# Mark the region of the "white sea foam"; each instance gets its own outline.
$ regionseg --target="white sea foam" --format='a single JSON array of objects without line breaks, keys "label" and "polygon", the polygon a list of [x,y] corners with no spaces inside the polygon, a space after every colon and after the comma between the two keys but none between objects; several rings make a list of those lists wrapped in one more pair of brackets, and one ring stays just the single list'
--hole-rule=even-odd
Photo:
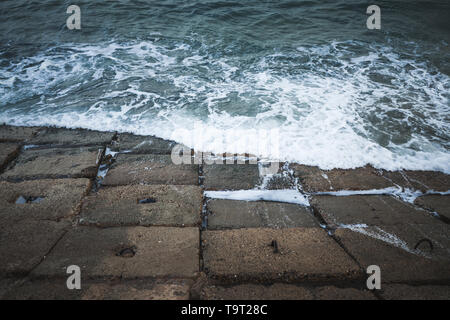
[{"label": "white sea foam", "polygon": [[309,202],[307,198],[302,194],[298,191],[293,189],[288,189],[286,190],[249,190],[227,191],[205,191],[205,196],[209,198],[218,199],[232,200],[251,201],[269,201],[291,203],[298,204],[304,206],[309,206]]},{"label": "white sea foam", "polygon": [[[243,69],[231,58],[218,58],[184,43],[168,47],[149,41],[119,44],[63,46],[59,52],[46,51],[18,62],[14,66],[1,69],[0,90],[3,106],[0,110],[0,122],[21,125],[50,125],[130,132],[155,135],[164,138],[172,139],[201,151],[247,153],[267,158],[319,166],[324,169],[339,168],[353,168],[369,164],[389,170],[405,169],[450,171],[449,135],[450,135],[448,92],[450,81],[448,76],[432,70],[423,62],[401,57],[392,48],[370,45],[368,54],[355,57],[346,46],[353,43],[334,43],[323,46],[297,48],[295,52],[279,53],[264,57]],[[260,132],[273,130],[278,129],[277,147],[261,149],[261,145],[274,145],[271,135],[261,137]],[[304,63],[298,63],[280,71],[282,58],[303,59]]]},{"label": "white sea foam", "polygon": [[424,193],[418,190],[413,190],[408,188],[392,187],[387,188],[380,189],[360,190],[343,190],[327,192],[317,192],[312,194],[317,195],[324,195],[341,196],[364,195],[391,195],[397,197],[406,202],[413,203],[417,197],[425,195],[450,195],[450,190],[444,192],[440,192],[432,190],[428,190]]}]

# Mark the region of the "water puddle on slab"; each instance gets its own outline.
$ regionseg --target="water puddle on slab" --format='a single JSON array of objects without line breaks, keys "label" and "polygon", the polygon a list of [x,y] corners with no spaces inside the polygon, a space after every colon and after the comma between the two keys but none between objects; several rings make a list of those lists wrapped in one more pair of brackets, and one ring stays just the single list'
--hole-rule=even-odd
[{"label": "water puddle on slab", "polygon": [[148,198],[144,199],[140,199],[140,201],[138,198],[138,204],[144,204],[155,203],[157,202],[156,199],[152,198]]},{"label": "water puddle on slab", "polygon": [[35,204],[39,203],[44,200],[44,197],[32,197],[34,196],[26,197],[21,195],[16,199],[15,204]]}]

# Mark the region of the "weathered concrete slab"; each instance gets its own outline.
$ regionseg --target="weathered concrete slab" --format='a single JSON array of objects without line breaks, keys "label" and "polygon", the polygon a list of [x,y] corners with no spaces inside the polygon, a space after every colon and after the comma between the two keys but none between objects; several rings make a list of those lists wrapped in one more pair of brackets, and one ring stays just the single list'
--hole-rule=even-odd
[{"label": "weathered concrete slab", "polygon": [[27,144],[34,145],[66,146],[74,147],[79,146],[104,146],[111,143],[115,133],[113,132],[103,132],[84,129],[71,129],[47,127],[39,131]]},{"label": "weathered concrete slab", "polygon": [[423,192],[431,190],[442,192],[450,190],[450,176],[444,173],[435,171],[413,171],[409,170],[392,172],[383,170],[382,175],[396,184],[404,188],[408,188],[414,190],[419,190]]},{"label": "weathered concrete slab", "polygon": [[390,196],[376,195],[363,196],[359,195],[353,196],[313,196],[310,203],[314,208],[323,218],[328,225],[335,227],[341,225],[361,224],[374,225],[382,225],[405,224],[415,223],[430,224],[439,224],[443,223],[425,211],[420,210],[409,204]]},{"label": "weathered concrete slab", "polygon": [[152,280],[148,279],[142,280],[116,281],[82,281],[80,290],[68,290],[66,284],[66,279],[60,278],[42,280],[36,279],[28,281],[19,286],[8,291],[3,299],[14,300],[185,300],[189,299],[189,286],[192,280]]},{"label": "weathered concrete slab", "polygon": [[352,288],[343,288],[332,286],[324,286],[322,287],[312,288],[313,293],[316,300],[377,300],[376,296],[368,290]]},{"label": "weathered concrete slab", "polygon": [[296,182],[294,177],[290,175],[285,172],[281,173],[275,174],[274,175],[265,177],[264,180],[263,185],[264,183],[264,188],[268,190],[277,190],[292,189],[296,188]]},{"label": "weathered concrete slab", "polygon": [[356,232],[346,229],[337,229],[334,236],[341,242],[348,251],[359,263],[364,270],[371,265],[377,265],[381,268],[382,283],[398,282],[403,281],[448,281],[450,278],[450,262],[448,261],[430,259],[420,255],[409,252],[390,243]]},{"label": "weathered concrete slab", "polygon": [[441,216],[443,216],[450,220],[450,195],[443,196],[439,195],[428,195],[422,196],[417,198],[414,203],[426,209],[431,211],[436,212]]},{"label": "weathered concrete slab", "polygon": [[382,170],[380,171],[383,177],[392,182],[392,184],[405,188],[413,190],[420,190],[424,187],[419,181],[415,182],[409,179],[405,171],[392,171]]},{"label": "weathered concrete slab", "polygon": [[428,258],[439,260],[446,260],[450,261],[450,225],[444,223],[434,224],[412,224],[404,223],[406,224],[373,226],[367,227],[351,226],[350,229],[351,229],[384,241],[393,245],[395,245],[418,255],[423,255]]},{"label": "weathered concrete slab", "polygon": [[259,175],[261,179],[261,184],[264,189],[271,190],[297,189],[297,178],[293,175],[293,171],[289,169],[288,164],[281,162],[259,162]]},{"label": "weathered concrete slab", "polygon": [[135,226],[139,225],[146,226],[156,225],[165,226],[199,226],[201,222],[202,203],[203,199],[201,187],[196,186],[137,185],[133,186],[107,187],[101,189],[96,193],[85,198],[82,209],[80,223],[85,224],[94,224],[102,227],[115,226]]},{"label": "weathered concrete slab", "polygon": [[250,228],[266,227],[271,228],[313,227],[318,227],[318,224],[313,217],[308,208],[295,204],[273,202],[261,201],[254,202],[227,200],[209,200],[207,204],[208,216],[208,229]]},{"label": "weathered concrete slab", "polygon": [[10,291],[15,288],[16,284],[23,280],[22,279],[23,278],[2,278],[4,279],[0,279],[0,300],[5,300],[7,299],[6,294]]},{"label": "weathered concrete slab", "polygon": [[104,149],[96,148],[68,148],[66,149],[55,149],[33,150],[28,150],[21,153],[17,160],[10,164],[0,178],[4,180],[17,181],[39,179],[77,178],[92,178],[96,176],[100,157]]},{"label": "weathered concrete slab", "polygon": [[65,277],[65,270],[70,265],[79,265],[84,279],[103,278],[113,278],[120,277],[126,279],[144,277],[193,278],[195,273],[199,271],[199,228],[141,227],[112,228],[102,229],[91,227],[79,227],[69,231],[58,243],[47,258],[32,272],[35,277]]},{"label": "weathered concrete slab", "polygon": [[395,186],[392,182],[382,176],[375,168],[368,166],[360,168],[344,170],[345,169],[322,170],[317,167],[308,166],[296,164],[291,164],[290,166],[293,170],[295,175],[299,180],[305,191],[310,192],[320,192],[344,190],[362,190],[381,189]]},{"label": "weathered concrete slab", "polygon": [[120,154],[103,181],[101,185],[110,186],[116,186],[133,184],[182,185],[199,185],[199,169],[198,165],[191,165],[187,164],[179,165],[173,164],[170,156],[166,155],[138,155]]},{"label": "weathered concrete slab", "polygon": [[5,125],[0,125],[0,142],[20,142],[28,140],[34,136],[37,132],[40,129],[36,127],[25,127]]},{"label": "weathered concrete slab", "polygon": [[6,167],[8,163],[12,160],[19,154],[20,150],[20,146],[19,144],[9,143],[0,143],[0,172]]},{"label": "weathered concrete slab", "polygon": [[214,279],[226,282],[249,281],[258,281],[263,282],[281,280],[287,281],[294,280],[352,279],[361,276],[359,267],[338,245],[323,229],[315,228],[292,228],[290,229],[245,229],[218,231],[206,231],[202,233],[204,268],[207,274]]},{"label": "weathered concrete slab", "polygon": [[441,172],[433,171],[410,171],[405,171],[407,176],[410,181],[418,181],[422,186],[421,190],[431,190],[444,192],[450,190],[450,175],[445,174]]},{"label": "weathered concrete slab", "polygon": [[47,221],[25,220],[17,223],[4,223],[0,224],[0,257],[0,277],[17,276],[22,276],[27,274],[42,260],[52,247],[64,233],[68,223]]},{"label": "weathered concrete slab", "polygon": [[203,174],[204,178],[203,183],[206,190],[239,190],[252,189],[261,182],[259,175],[258,165],[252,164],[212,164],[212,165],[203,165]]},{"label": "weathered concrete slab", "polygon": [[320,168],[313,166],[309,166],[297,164],[293,163],[295,164],[290,164],[290,168],[293,170],[295,178],[298,178],[299,182],[302,186],[305,191],[309,192],[328,191],[332,191],[334,190],[332,185],[328,178]]},{"label": "weathered concrete slab", "polygon": [[201,299],[206,300],[376,300],[375,296],[367,290],[363,290],[352,288],[341,288],[333,286],[315,287],[307,287],[289,284],[276,283],[269,285],[246,284],[226,287],[216,286],[208,286],[204,288],[201,295]]},{"label": "weathered concrete slab", "polygon": [[196,150],[195,152],[195,156],[201,159],[202,163],[206,165],[219,164],[258,164],[258,157],[255,155],[247,153],[229,153],[215,154],[211,152],[204,152]]},{"label": "weathered concrete slab", "polygon": [[89,285],[82,298],[84,300],[168,300],[189,300],[189,286],[193,280],[135,280],[128,282],[124,282],[117,284],[104,284],[102,283]]},{"label": "weathered concrete slab", "polygon": [[26,219],[45,220],[57,220],[78,214],[83,196],[90,190],[91,183],[89,179],[58,179],[56,180],[37,180],[18,183],[13,183],[2,181],[0,183],[0,223],[7,221],[10,222]]},{"label": "weathered concrete slab", "polygon": [[166,140],[152,136],[143,136],[135,135],[128,133],[119,133],[116,139],[113,143],[111,149],[116,152],[126,152],[134,154],[161,154],[170,155],[173,147],[176,145],[176,142]]},{"label": "weathered concrete slab", "polygon": [[450,286],[444,285],[428,285],[414,286],[402,284],[391,284],[382,286],[380,293],[382,298],[388,300],[450,300]]},{"label": "weathered concrete slab", "polygon": [[208,286],[204,288],[201,294],[201,299],[204,300],[313,300],[314,297],[311,291],[304,287],[287,284],[281,284],[279,283],[266,286],[265,285],[247,284],[233,286],[229,287],[215,286]]}]

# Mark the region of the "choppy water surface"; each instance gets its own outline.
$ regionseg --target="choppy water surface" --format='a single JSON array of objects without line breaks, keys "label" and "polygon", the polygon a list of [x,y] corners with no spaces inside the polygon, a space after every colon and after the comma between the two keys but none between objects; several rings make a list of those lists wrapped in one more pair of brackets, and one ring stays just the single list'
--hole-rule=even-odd
[{"label": "choppy water surface", "polygon": [[[447,21],[450,14],[450,3],[446,1],[377,1],[382,11],[382,31],[366,30],[366,1],[169,1],[55,1],[8,0],[0,2],[0,122],[24,125],[51,125],[125,131],[171,138],[206,151],[250,152],[267,157],[275,157],[325,168],[362,166],[368,163],[387,169],[429,169],[450,172],[450,78],[450,26]],[[76,3],[82,9],[82,31],[69,31],[65,26],[67,6]],[[277,129],[278,150],[261,150],[255,136],[262,131]],[[248,143],[223,143],[246,136]],[[179,133],[181,129],[200,132],[194,136]]]}]

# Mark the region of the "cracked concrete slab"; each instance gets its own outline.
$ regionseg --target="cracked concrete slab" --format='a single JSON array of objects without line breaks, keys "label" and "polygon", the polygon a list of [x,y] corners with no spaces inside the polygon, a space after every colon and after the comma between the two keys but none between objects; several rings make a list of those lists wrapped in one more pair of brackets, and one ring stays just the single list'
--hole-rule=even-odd
[{"label": "cracked concrete slab", "polygon": [[105,146],[110,143],[115,135],[115,132],[103,132],[84,129],[71,129],[47,127],[38,131],[27,143],[31,145],[51,145],[52,147],[61,146],[68,146],[72,147],[83,146]]},{"label": "cracked concrete slab", "polygon": [[15,181],[42,179],[75,178],[92,178],[96,177],[100,157],[104,149],[99,147],[93,148],[75,148],[59,149],[29,150],[25,151],[12,163],[8,167],[0,177],[2,180]]},{"label": "cracked concrete slab", "polygon": [[199,272],[199,228],[149,227],[130,227],[101,229],[93,227],[79,227],[72,229],[60,240],[49,255],[31,274],[35,277],[66,277],[66,267],[73,265],[79,266],[84,279],[101,279],[116,278],[131,279],[143,277],[192,278]]},{"label": "cracked concrete slab", "polygon": [[422,196],[417,198],[414,203],[415,204],[433,212],[437,212],[440,216],[444,216],[446,218],[450,221],[450,195],[428,195]]},{"label": "cracked concrete slab", "polygon": [[280,283],[275,283],[269,285],[247,284],[223,287],[221,286],[208,286],[203,289],[201,296],[201,300],[376,300],[375,296],[367,290],[351,288],[342,288],[331,286],[308,287],[304,286]]},{"label": "cracked concrete slab", "polygon": [[173,163],[170,156],[166,155],[140,155],[120,154],[117,159],[108,172],[101,185],[108,186],[116,186],[132,184],[179,185],[199,185],[199,169],[198,165],[191,165],[187,164],[177,165]]},{"label": "cracked concrete slab", "polygon": [[0,278],[0,300],[8,300],[8,299],[6,295],[8,292],[12,290],[19,284],[23,281],[24,281],[25,277],[21,278]]},{"label": "cracked concrete slab", "polygon": [[0,142],[22,142],[26,141],[30,139],[37,133],[40,128],[36,127],[11,126],[9,125],[0,125]]},{"label": "cracked concrete slab", "polygon": [[431,190],[442,192],[450,191],[450,176],[444,173],[436,171],[414,171],[410,170],[398,171],[390,171],[382,170],[382,175],[395,184],[400,186],[404,188],[408,188],[414,190],[419,190],[425,192]]},{"label": "cracked concrete slab", "polygon": [[50,250],[66,231],[69,225],[67,222],[40,221],[32,220],[23,220],[19,222],[9,223],[4,223],[0,224],[0,255],[3,259],[0,259],[0,277],[17,276],[22,276],[26,275],[44,259],[46,255]]},{"label": "cracked concrete slab", "polygon": [[271,285],[245,284],[240,285],[223,287],[224,286],[208,286],[203,289],[201,293],[201,299],[204,300],[313,300],[314,297],[312,293],[306,288],[289,284],[276,283]]},{"label": "cracked concrete slab", "polygon": [[429,224],[439,224],[443,223],[425,211],[416,208],[412,205],[390,196],[378,195],[370,195],[368,196],[357,195],[353,196],[313,196],[309,202],[330,227],[336,227],[342,225],[367,224],[368,225],[390,225],[397,224],[401,225],[414,223]]},{"label": "cracked concrete slab", "polygon": [[19,144],[11,143],[0,143],[0,172],[7,166],[9,162],[10,162],[19,154],[20,150],[20,146]]},{"label": "cracked concrete slab", "polygon": [[427,258],[421,255],[409,252],[391,243],[374,238],[361,233],[346,229],[337,229],[334,236],[358,262],[365,271],[368,266],[375,265],[380,266],[382,283],[388,283],[404,281],[420,281],[424,282],[431,281],[448,281],[450,278],[450,261],[446,260],[438,260]]},{"label": "cracked concrete slab", "polygon": [[189,287],[193,280],[165,280],[161,279],[155,280],[149,279],[106,281],[82,281],[80,290],[68,290],[65,278],[43,279],[32,279],[7,291],[3,298],[10,300],[185,300],[189,299]]},{"label": "cracked concrete slab", "polygon": [[90,179],[59,179],[55,180],[37,180],[14,183],[0,181],[0,222],[11,222],[24,219],[47,220],[57,220],[78,214],[83,196],[90,190],[91,184]]},{"label": "cracked concrete slab", "polygon": [[294,176],[298,178],[304,190],[308,192],[323,192],[345,190],[361,190],[382,189],[395,186],[392,182],[382,177],[378,170],[369,166],[353,169],[342,169],[322,170],[317,167],[295,164],[291,164],[290,167],[294,172]]},{"label": "cracked concrete slab", "polygon": [[414,254],[437,260],[446,260],[450,261],[450,225],[443,223],[438,224],[406,224],[396,225],[362,226],[356,225],[347,227],[347,229],[363,234],[372,238],[380,240]]}]

